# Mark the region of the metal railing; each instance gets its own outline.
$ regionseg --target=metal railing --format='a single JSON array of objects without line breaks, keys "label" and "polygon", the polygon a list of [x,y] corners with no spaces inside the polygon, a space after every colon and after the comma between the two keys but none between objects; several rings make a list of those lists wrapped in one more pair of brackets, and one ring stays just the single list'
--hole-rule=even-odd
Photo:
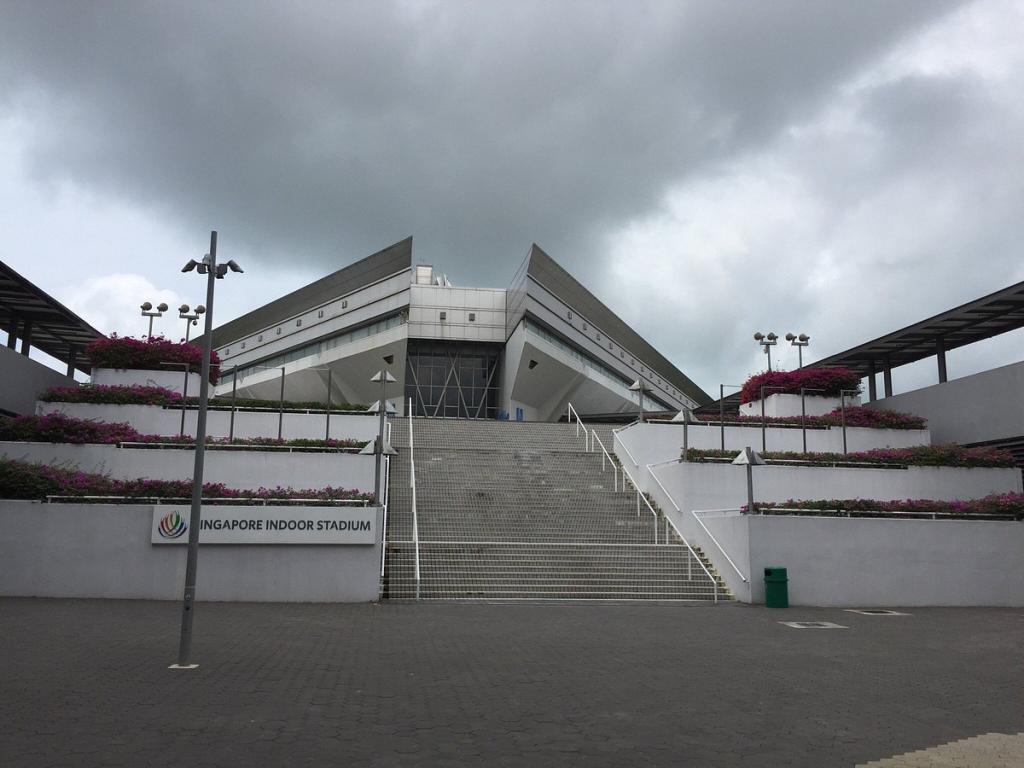
[{"label": "metal railing", "polygon": [[413,530],[414,554],[414,574],[416,599],[420,598],[421,573],[420,568],[420,556],[416,486],[413,429],[412,406],[411,396],[408,400],[409,428],[409,448],[411,503]]},{"label": "metal railing", "polygon": [[382,532],[381,549],[380,572],[381,579],[384,576],[388,526],[388,515],[390,496],[389,486],[390,476],[390,456],[384,456],[384,481],[382,489]]},{"label": "metal railing", "polygon": [[614,483],[614,490],[618,492],[618,470],[617,466],[601,440],[594,430],[591,430],[590,444],[593,445],[595,440],[600,447],[602,454],[602,472],[606,471],[606,467],[610,466],[613,471]]},{"label": "metal railing", "polygon": [[[226,506],[239,506],[243,505],[264,506],[272,504],[286,506],[353,506],[366,507],[369,503],[369,499],[331,499],[286,497],[278,498],[250,497],[202,497],[202,503]],[[190,501],[190,497],[129,496],[122,495],[46,495],[46,503],[71,503],[84,500],[95,501],[125,501],[156,505],[167,504],[180,505]]]},{"label": "metal railing", "polygon": [[[675,532],[679,539],[688,551],[688,580],[692,580],[692,563],[697,562],[701,569],[712,583],[714,590],[714,600],[717,604],[718,596],[718,580],[713,576],[669,515],[663,514],[666,529],[665,536],[665,544],[669,544],[669,526]],[[645,494],[641,492],[632,475],[623,464],[623,473],[629,480],[637,494],[639,500],[641,497],[656,520],[658,515]],[[657,531],[657,524],[654,529]]]},{"label": "metal railing", "polygon": [[584,438],[585,448],[586,452],[591,452],[593,448],[589,435],[590,431],[583,422],[576,410],[570,402],[567,408],[567,419],[570,426],[573,422],[573,417],[575,417],[576,425],[576,435],[578,437],[582,428]]},{"label": "metal railing", "polygon": [[616,441],[622,448],[633,463],[634,467],[640,467],[634,456],[622,440],[618,433],[621,430],[613,430],[613,450],[615,446]]},{"label": "metal railing", "polygon": [[[744,583],[749,583],[749,579],[738,567],[719,542],[707,528],[699,517],[691,509],[690,514],[704,531],[712,542]],[[647,471],[655,481],[670,503],[681,516],[683,514],[681,509],[660,480],[654,470],[656,466],[676,463],[680,463],[679,459],[669,461],[646,465]]]}]

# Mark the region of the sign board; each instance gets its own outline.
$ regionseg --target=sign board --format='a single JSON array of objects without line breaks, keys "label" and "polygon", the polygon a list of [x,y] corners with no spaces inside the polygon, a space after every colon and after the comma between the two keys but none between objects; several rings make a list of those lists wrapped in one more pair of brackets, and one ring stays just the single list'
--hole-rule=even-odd
[{"label": "sign board", "polygon": [[[373,545],[377,538],[378,507],[331,507],[206,505],[202,508],[199,540],[200,544],[214,544]],[[190,513],[190,507],[185,505],[158,505],[153,507],[151,544],[187,544]]]}]

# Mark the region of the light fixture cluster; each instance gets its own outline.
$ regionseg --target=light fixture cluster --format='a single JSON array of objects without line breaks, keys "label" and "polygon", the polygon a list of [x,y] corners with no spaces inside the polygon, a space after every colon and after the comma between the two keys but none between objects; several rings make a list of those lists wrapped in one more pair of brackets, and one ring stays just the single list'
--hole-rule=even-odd
[{"label": "light fixture cluster", "polygon": [[[209,253],[200,261],[191,259],[185,264],[181,270],[183,273],[195,270],[200,274],[208,274],[210,269],[211,259]],[[216,265],[215,270],[215,277],[218,279],[223,279],[229,269],[233,272],[238,273],[243,273],[244,271],[234,260],[230,260],[225,263]]]}]

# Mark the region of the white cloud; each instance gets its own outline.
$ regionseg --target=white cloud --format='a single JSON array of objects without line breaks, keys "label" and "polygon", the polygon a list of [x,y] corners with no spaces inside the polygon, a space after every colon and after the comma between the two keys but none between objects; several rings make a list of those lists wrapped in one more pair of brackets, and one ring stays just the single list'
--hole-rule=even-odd
[{"label": "white cloud", "polygon": [[[709,173],[680,181],[665,197],[659,211],[633,222],[609,238],[611,264],[606,289],[627,302],[629,319],[657,316],[652,340],[708,391],[764,368],[764,358],[751,338],[753,331],[808,332],[813,339],[805,361],[826,356],[1024,278],[1017,242],[1024,183],[1019,137],[1024,131],[1024,62],[1020,45],[1007,45],[1006,21],[1024,19],[1021,14],[1002,16],[1000,4],[968,8],[899,46],[876,65],[854,74],[808,120],[789,126],[772,142]],[[962,375],[1020,359],[1019,334],[956,353],[951,375]],[[934,361],[923,361],[894,376],[898,390],[935,382]],[[785,367],[796,367],[797,351],[779,346],[774,356]],[[933,64],[936,46],[944,46],[943,68]]]},{"label": "white cloud", "polygon": [[87,279],[79,284],[62,286],[58,294],[69,308],[87,319],[100,331],[107,334],[115,332],[119,335],[141,337],[148,332],[148,318],[142,316],[140,305],[145,301],[150,301],[155,307],[163,302],[170,307],[160,318],[154,318],[153,336],[163,335],[173,339],[184,338],[184,321],[178,318],[178,308],[182,302],[181,298],[176,292],[156,287],[148,278],[138,274],[115,273]]}]

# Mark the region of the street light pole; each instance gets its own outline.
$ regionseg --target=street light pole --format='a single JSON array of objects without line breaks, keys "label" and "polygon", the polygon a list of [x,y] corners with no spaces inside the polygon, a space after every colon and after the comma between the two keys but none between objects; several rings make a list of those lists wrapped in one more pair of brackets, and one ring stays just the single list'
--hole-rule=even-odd
[{"label": "street light pole", "polygon": [[809,341],[810,337],[806,334],[802,333],[798,335],[791,333],[787,333],[785,339],[790,341],[791,345],[797,347],[798,353],[799,367],[803,368],[802,359],[802,349],[809,345]]},{"label": "street light pole", "polygon": [[207,276],[207,291],[200,387],[197,421],[195,455],[187,556],[178,660],[171,668],[180,669],[193,669],[199,665],[190,662],[201,512],[208,398],[209,394],[210,360],[212,349],[212,319],[214,303],[215,280],[223,277],[229,267],[232,271],[241,272],[241,268],[232,261],[219,267],[216,262],[217,242],[217,232],[211,231],[210,251],[199,264],[191,259],[181,271],[185,272],[195,270]]},{"label": "street light pole", "polygon": [[147,301],[141,305],[142,315],[148,318],[148,329],[147,338],[152,338],[153,320],[156,317],[162,317],[165,310],[166,312],[169,306],[165,303],[161,303],[157,306],[156,311],[153,311],[153,306],[151,302]]}]

